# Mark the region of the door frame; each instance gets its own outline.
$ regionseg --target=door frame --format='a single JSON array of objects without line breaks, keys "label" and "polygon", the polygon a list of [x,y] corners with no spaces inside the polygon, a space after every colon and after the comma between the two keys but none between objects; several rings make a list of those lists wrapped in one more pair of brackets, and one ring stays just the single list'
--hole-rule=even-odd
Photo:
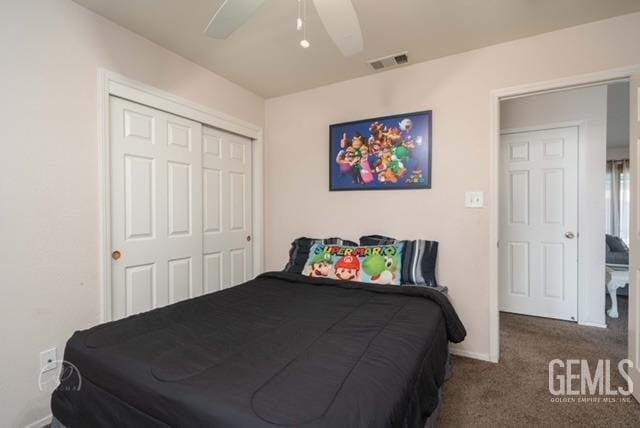
[{"label": "door frame", "polygon": [[[497,363],[499,359],[499,297],[499,255],[498,251],[499,233],[499,186],[500,104],[502,100],[562,90],[599,85],[621,79],[628,79],[633,75],[640,74],[640,64],[631,66],[572,76],[535,83],[514,86],[492,90],[489,95],[490,125],[490,171],[489,194],[493,196],[489,200],[489,217],[490,221],[489,242],[489,360]],[[630,326],[629,331],[630,338],[633,333],[637,336],[634,343],[640,342],[640,317],[635,317],[631,314],[640,311],[640,309],[630,304],[629,311],[629,318],[638,320],[638,326]],[[637,368],[640,364],[640,353],[632,352],[629,348],[629,356]],[[631,159],[631,171],[639,167]],[[630,254],[639,250],[631,246]],[[638,203],[634,199],[633,204]]]},{"label": "door frame", "polygon": [[[562,128],[577,128],[578,135],[577,148],[578,157],[577,160],[578,176],[577,201],[577,209],[578,213],[577,220],[577,224],[575,229],[576,237],[580,237],[581,221],[580,210],[583,199],[582,191],[585,190],[581,184],[584,180],[588,172],[581,161],[583,154],[585,129],[588,123],[584,120],[556,122],[529,126],[500,129],[500,137],[505,134],[509,134],[550,130]],[[583,260],[580,256],[585,241],[578,239],[577,244],[578,261],[576,265],[577,275],[576,317],[575,321],[582,325],[596,327],[606,328],[606,325],[594,324],[581,321],[581,306],[584,296],[581,292],[582,286],[581,281],[585,278],[581,273],[581,269],[583,265]],[[500,209],[500,199],[502,196],[498,187],[496,199],[498,203],[498,214]],[[498,295],[500,291],[499,272],[498,270]],[[500,228],[499,217],[498,219],[498,233]],[[500,263],[498,249],[498,269]],[[498,158],[498,168],[501,166]],[[498,169],[498,176],[500,172]]]},{"label": "door frame", "polygon": [[101,299],[101,323],[112,320],[111,295],[111,248],[110,133],[109,100],[110,96],[116,96],[140,104],[160,110],[252,139],[252,234],[253,272],[254,276],[262,272],[264,268],[264,189],[263,184],[264,158],[263,131],[261,127],[193,102],[189,100],[134,80],[108,70],[100,68],[98,72],[98,116],[97,120],[98,140],[100,148],[99,161],[100,202],[100,246],[99,256]]}]

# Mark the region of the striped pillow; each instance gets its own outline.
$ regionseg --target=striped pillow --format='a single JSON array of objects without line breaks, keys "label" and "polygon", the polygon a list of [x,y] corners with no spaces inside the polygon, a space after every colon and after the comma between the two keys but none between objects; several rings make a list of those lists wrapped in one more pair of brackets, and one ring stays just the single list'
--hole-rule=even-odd
[{"label": "striped pillow", "polygon": [[289,253],[289,260],[283,271],[297,273],[302,273],[302,272],[309,257],[311,247],[316,243],[321,244],[343,246],[359,246],[356,242],[335,237],[323,239],[300,237],[293,241]]},{"label": "striped pillow", "polygon": [[418,240],[414,240],[398,241],[397,239],[380,235],[370,235],[360,237],[360,245],[364,246],[375,245],[391,245],[398,242],[404,242],[402,269],[402,283],[412,285],[436,287],[438,286],[435,273],[438,245],[438,241]]}]

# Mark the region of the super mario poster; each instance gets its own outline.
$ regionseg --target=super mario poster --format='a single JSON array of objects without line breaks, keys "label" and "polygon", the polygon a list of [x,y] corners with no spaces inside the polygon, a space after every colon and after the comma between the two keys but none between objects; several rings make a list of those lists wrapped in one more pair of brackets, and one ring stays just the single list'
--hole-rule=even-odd
[{"label": "super mario poster", "polygon": [[431,187],[431,152],[432,116],[431,111],[425,111],[330,125],[330,190],[376,190],[399,189],[427,189]]}]

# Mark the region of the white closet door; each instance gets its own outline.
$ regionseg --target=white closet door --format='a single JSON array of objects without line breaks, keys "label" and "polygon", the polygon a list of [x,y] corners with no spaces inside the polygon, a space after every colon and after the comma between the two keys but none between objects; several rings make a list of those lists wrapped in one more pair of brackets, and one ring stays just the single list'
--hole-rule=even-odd
[{"label": "white closet door", "polygon": [[112,258],[112,318],[116,319],[202,294],[202,235],[201,160],[202,124],[115,97],[110,98],[111,224]]},{"label": "white closet door", "polygon": [[251,140],[240,136],[205,126],[203,130],[202,158],[203,208],[203,225],[204,239],[203,254],[204,276],[204,293],[212,292],[247,281],[252,278],[252,244],[251,239],[252,229],[252,159]]},{"label": "white closet door", "polygon": [[577,317],[577,286],[578,164],[578,127],[561,128],[502,134],[501,141],[500,263],[500,310],[510,312],[575,321]]}]

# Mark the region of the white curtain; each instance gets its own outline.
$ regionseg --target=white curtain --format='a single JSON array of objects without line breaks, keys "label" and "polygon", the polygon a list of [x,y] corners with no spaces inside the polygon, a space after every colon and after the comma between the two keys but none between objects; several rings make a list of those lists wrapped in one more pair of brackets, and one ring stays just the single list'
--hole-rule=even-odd
[{"label": "white curtain", "polygon": [[629,242],[629,209],[630,189],[629,160],[615,160],[607,161],[606,189],[605,193],[606,203],[606,211],[605,215],[606,227],[606,233],[611,235],[618,236],[627,243]]}]

